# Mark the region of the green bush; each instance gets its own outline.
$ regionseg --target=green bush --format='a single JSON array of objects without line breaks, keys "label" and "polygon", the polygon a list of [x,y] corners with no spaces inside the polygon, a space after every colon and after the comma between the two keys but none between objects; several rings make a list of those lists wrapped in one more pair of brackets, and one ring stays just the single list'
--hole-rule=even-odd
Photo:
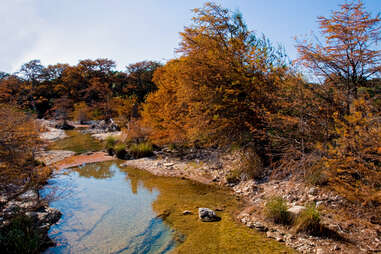
[{"label": "green bush", "polygon": [[319,235],[321,232],[320,218],[320,214],[318,210],[316,209],[315,205],[310,205],[297,217],[294,225],[296,232],[305,232],[314,235]]},{"label": "green bush", "polygon": [[105,148],[107,151],[109,155],[113,155],[114,153],[114,146],[116,145],[117,141],[113,136],[110,136],[106,138],[105,143]]},{"label": "green bush", "polygon": [[105,141],[105,147],[106,149],[110,148],[114,148],[114,147],[117,142],[116,138],[112,136],[108,136]]},{"label": "green bush", "polygon": [[28,217],[20,215],[11,220],[10,224],[0,229],[0,249],[2,253],[10,253],[8,254],[17,253],[38,253],[41,248],[42,242],[38,233],[36,229],[34,228],[32,219]]},{"label": "green bush", "polygon": [[275,196],[270,198],[267,202],[265,206],[265,214],[267,218],[272,220],[274,222],[280,224],[290,224],[291,220],[291,216],[287,210],[288,208],[286,202],[283,198],[278,196]]},{"label": "green bush", "polygon": [[121,144],[116,144],[114,147],[115,153],[117,157],[117,158],[121,159],[125,159],[126,155],[127,155],[126,146],[125,144],[119,143]]},{"label": "green bush", "polygon": [[152,144],[148,142],[144,142],[144,143],[135,144],[131,144],[129,148],[129,152],[134,158],[138,158],[150,156],[153,154],[153,149]]}]

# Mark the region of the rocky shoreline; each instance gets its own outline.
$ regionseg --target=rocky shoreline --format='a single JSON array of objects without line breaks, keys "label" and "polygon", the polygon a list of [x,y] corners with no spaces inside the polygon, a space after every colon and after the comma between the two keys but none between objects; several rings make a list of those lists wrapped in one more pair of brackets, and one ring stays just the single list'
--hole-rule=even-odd
[{"label": "rocky shoreline", "polygon": [[[259,182],[252,180],[244,180],[237,184],[228,183],[226,179],[233,168],[234,161],[239,160],[239,156],[232,154],[220,154],[216,156],[215,152],[206,152],[205,154],[194,156],[188,155],[189,159],[172,156],[167,157],[160,153],[153,157],[126,161],[121,165],[143,169],[155,175],[186,178],[206,184],[212,184],[229,187],[237,198],[244,200],[246,205],[237,215],[237,219],[246,226],[261,232],[267,237],[283,243],[302,253],[381,253],[381,227],[376,224],[370,226],[366,221],[357,218],[353,220],[341,216],[341,212],[344,207],[350,207],[349,202],[342,197],[331,191],[310,186],[303,183],[290,180]],[[267,199],[274,195],[280,195],[287,201],[290,209],[301,207],[302,208],[313,201],[321,212],[321,225],[333,234],[329,236],[313,236],[302,233],[297,233],[289,227],[272,223],[265,218],[263,211]]]}]

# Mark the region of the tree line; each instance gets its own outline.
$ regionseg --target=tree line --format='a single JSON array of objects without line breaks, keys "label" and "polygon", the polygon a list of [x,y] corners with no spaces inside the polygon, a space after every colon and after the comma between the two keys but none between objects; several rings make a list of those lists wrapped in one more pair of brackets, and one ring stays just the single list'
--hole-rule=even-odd
[{"label": "tree line", "polygon": [[109,59],[102,59],[90,60],[80,60],[77,65],[73,66],[66,64],[60,64],[50,65],[46,67],[41,64],[40,60],[33,60],[23,64],[18,72],[14,74],[0,73],[0,99],[2,103],[17,105],[18,107],[36,114],[39,118],[46,117],[60,117],[73,112],[75,108],[87,107],[91,112],[90,117],[97,118],[110,117],[116,114],[114,108],[114,104],[121,104],[129,102],[134,102],[138,103],[142,102],[147,94],[154,91],[156,87],[152,80],[152,76],[154,72],[161,64],[154,61],[144,61],[128,65],[125,71],[115,71],[115,62]]}]

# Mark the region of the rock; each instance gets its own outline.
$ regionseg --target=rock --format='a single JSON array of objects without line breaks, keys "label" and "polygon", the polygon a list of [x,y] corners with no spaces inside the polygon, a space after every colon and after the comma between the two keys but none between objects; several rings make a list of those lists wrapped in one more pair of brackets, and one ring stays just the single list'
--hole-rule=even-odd
[{"label": "rock", "polygon": [[38,195],[36,191],[32,190],[29,190],[24,193],[18,196],[19,199],[22,200],[36,200],[38,197]]},{"label": "rock", "polygon": [[62,214],[61,213],[58,209],[49,207],[47,208],[46,208],[44,212],[40,212],[36,213],[37,219],[38,219],[40,224],[53,224],[57,222],[60,218]]},{"label": "rock", "polygon": [[182,215],[183,214],[184,215],[190,215],[194,213],[190,212],[192,211],[187,210],[183,211]]},{"label": "rock", "polygon": [[212,210],[208,208],[199,208],[198,211],[200,220],[204,222],[212,222],[221,220],[221,218],[216,215],[216,213]]},{"label": "rock", "polygon": [[268,228],[261,223],[259,222],[254,222],[251,226],[251,228],[254,228],[259,231],[264,232],[268,231]]},{"label": "rock", "polygon": [[318,193],[318,192],[317,188],[313,187],[309,189],[308,194],[311,195],[317,195]]},{"label": "rock", "polygon": [[9,202],[8,202],[3,211],[5,214],[12,215],[18,213],[20,209],[21,202],[17,201],[11,201]]},{"label": "rock", "polygon": [[74,126],[73,126],[69,124],[65,121],[62,121],[58,123],[55,126],[55,128],[63,130],[70,130],[74,129]]},{"label": "rock", "polygon": [[295,205],[297,206],[294,206],[290,208],[287,210],[292,216],[297,217],[300,213],[306,209],[306,207],[305,206],[301,206]]},{"label": "rock", "polygon": [[31,218],[33,218],[37,217],[37,212],[26,212],[25,215]]},{"label": "rock", "polygon": [[9,200],[8,199],[6,195],[0,195],[0,204],[5,203]]},{"label": "rock", "polygon": [[266,235],[268,238],[272,238],[279,242],[284,242],[283,236],[279,232],[275,231],[274,232],[268,231],[266,234]]},{"label": "rock", "polygon": [[35,200],[31,200],[33,201],[23,202],[20,206],[20,207],[26,209],[30,209],[36,207],[38,204],[39,203]]}]

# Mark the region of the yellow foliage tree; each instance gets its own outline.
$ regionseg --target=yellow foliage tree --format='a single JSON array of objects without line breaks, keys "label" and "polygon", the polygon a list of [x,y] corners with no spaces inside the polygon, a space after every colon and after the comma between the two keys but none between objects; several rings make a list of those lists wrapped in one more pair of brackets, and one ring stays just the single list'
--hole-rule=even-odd
[{"label": "yellow foliage tree", "polygon": [[354,200],[359,200],[381,204],[381,193],[380,189],[381,177],[381,115],[378,108],[373,107],[371,103],[363,98],[359,98],[352,103],[349,114],[342,120],[335,113],[336,133],[337,137],[332,145],[329,146],[327,157],[323,159],[325,166],[329,171],[334,188],[348,197]]}]

